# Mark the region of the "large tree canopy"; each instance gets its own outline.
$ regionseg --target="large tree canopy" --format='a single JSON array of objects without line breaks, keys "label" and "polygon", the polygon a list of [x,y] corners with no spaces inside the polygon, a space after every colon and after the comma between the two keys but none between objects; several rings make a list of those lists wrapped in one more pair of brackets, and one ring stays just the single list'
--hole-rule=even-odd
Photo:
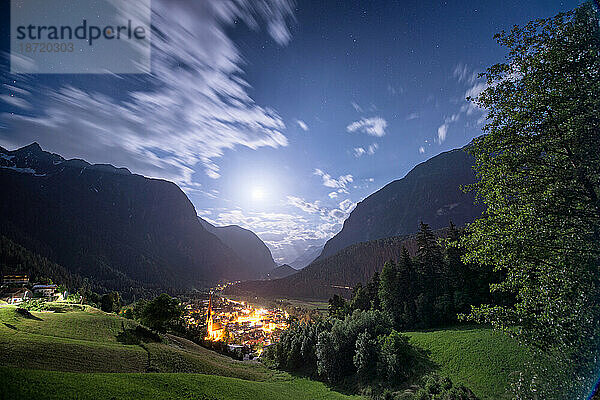
[{"label": "large tree canopy", "polygon": [[476,170],[480,179],[472,188],[488,207],[483,218],[470,225],[462,243],[466,251],[465,261],[494,266],[504,272],[505,279],[492,289],[516,294],[517,303],[512,307],[491,306],[474,309],[472,318],[488,321],[545,351],[563,354],[576,368],[580,378],[597,359],[600,320],[600,34],[597,13],[590,2],[575,10],[549,19],[539,20],[497,35],[498,42],[509,49],[506,62],[492,66],[483,74],[487,79],[487,88],[473,101],[488,112],[483,136],[474,140],[469,150],[476,158]]}]

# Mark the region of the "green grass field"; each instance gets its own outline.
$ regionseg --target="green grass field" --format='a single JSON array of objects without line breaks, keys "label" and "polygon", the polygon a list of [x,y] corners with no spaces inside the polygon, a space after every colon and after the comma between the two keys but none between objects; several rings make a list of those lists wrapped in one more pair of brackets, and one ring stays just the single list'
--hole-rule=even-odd
[{"label": "green grass field", "polygon": [[483,328],[474,328],[470,329],[450,329],[427,332],[413,332],[407,333],[411,338],[412,343],[428,351],[432,361],[438,365],[440,373],[451,378],[454,382],[461,383],[468,387],[481,399],[501,399],[506,397],[507,382],[509,382],[512,374],[522,369],[528,356],[527,350],[519,346],[517,342],[504,334]]},{"label": "green grass field", "polygon": [[[136,326],[136,322],[90,308],[59,313],[32,312],[33,318],[27,318],[17,313],[15,307],[0,307],[0,399],[69,399],[107,398],[124,399],[152,398],[215,399],[340,399],[349,397],[330,390],[324,384],[268,369],[260,363],[236,361],[201,347],[188,340],[169,335],[160,343],[147,343],[142,346],[121,344],[117,339],[119,332]],[[410,332],[411,342],[427,351],[441,374],[467,386],[481,399],[504,399],[510,375],[522,369],[528,353],[505,335],[483,328],[461,328],[427,332]]]},{"label": "green grass field", "polygon": [[303,378],[285,377],[264,382],[259,382],[205,374],[125,373],[118,374],[100,373],[75,373],[37,370],[24,370],[12,368],[0,367],[0,387],[6,399],[79,399],[177,399],[228,400],[233,399],[248,400],[263,399],[267,400],[284,399],[288,400],[301,399],[358,399],[359,397],[342,395],[328,389],[324,384]]},{"label": "green grass field", "polygon": [[[294,377],[286,373],[270,370],[259,363],[236,361],[203,348],[187,340],[167,335],[163,343],[147,343],[143,346],[122,344],[117,339],[119,332],[135,326],[135,322],[91,308],[85,310],[60,313],[32,312],[33,318],[27,318],[17,313],[15,307],[2,307],[0,311],[0,399],[113,399],[170,399],[174,398],[191,399],[339,399],[352,398],[332,391],[322,383]],[[159,373],[145,373],[149,368]]]}]

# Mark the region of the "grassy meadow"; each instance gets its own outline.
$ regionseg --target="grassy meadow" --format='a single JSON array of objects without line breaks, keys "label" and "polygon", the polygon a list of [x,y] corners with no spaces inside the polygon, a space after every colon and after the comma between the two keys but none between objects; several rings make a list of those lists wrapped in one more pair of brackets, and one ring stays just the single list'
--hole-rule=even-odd
[{"label": "grassy meadow", "polygon": [[[0,309],[0,377],[1,399],[60,399],[69,398],[86,399],[99,398],[131,399],[146,398],[165,399],[175,397],[185,399],[334,399],[353,398],[333,391],[322,383],[272,370],[257,362],[240,362],[203,348],[190,341],[167,334],[161,343],[123,344],[117,338],[124,329],[134,328],[138,323],[89,307],[61,312],[32,312],[30,318],[17,313],[15,307],[6,306]],[[485,328],[458,328],[436,331],[407,333],[414,344],[426,350],[441,374],[467,386],[481,399],[502,399],[506,393],[506,383],[513,372],[521,370],[528,353],[508,337]]]},{"label": "grassy meadow", "polygon": [[32,311],[32,319],[17,313],[15,307],[2,307],[0,313],[0,399],[95,399],[99,398],[132,399],[152,398],[157,399],[291,399],[336,399],[353,398],[332,391],[322,383],[271,370],[256,362],[240,362],[203,348],[185,339],[169,335],[160,343],[145,343],[141,345],[127,345],[118,341],[119,332],[136,326],[135,322],[88,307],[83,310],[53,313]]},{"label": "grassy meadow", "polygon": [[458,328],[435,331],[407,333],[412,343],[427,351],[431,359],[439,368],[439,373],[450,378],[455,382],[463,384],[468,387],[481,399],[501,399],[506,397],[507,383],[517,371],[521,371],[528,357],[528,352],[513,339],[501,333],[485,328]]}]

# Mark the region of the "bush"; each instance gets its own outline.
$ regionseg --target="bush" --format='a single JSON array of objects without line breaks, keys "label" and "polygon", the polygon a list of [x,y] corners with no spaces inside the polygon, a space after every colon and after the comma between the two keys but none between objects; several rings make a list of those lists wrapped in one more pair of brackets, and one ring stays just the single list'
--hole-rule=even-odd
[{"label": "bush", "polygon": [[394,330],[388,336],[379,336],[379,348],[380,368],[388,382],[398,385],[406,382],[421,369],[420,363],[421,355],[409,342],[409,337]]},{"label": "bush", "polygon": [[177,299],[173,298],[166,294],[162,294],[149,302],[148,302],[141,311],[141,316],[140,321],[146,326],[160,332],[166,332],[168,328],[172,328],[179,324],[184,312],[181,308]]},{"label": "bush", "polygon": [[112,292],[102,296],[100,302],[102,311],[109,313],[118,313],[122,305],[120,296],[118,292]]},{"label": "bush", "polygon": [[477,398],[469,389],[462,385],[455,386],[449,378],[443,377],[437,374],[429,374],[423,380],[423,387],[416,392],[414,396],[414,400],[477,400]]}]

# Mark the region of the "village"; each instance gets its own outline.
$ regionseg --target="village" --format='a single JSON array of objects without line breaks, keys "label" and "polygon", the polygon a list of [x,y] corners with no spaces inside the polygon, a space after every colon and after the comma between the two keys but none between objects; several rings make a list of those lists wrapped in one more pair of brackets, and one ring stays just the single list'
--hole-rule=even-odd
[{"label": "village", "polygon": [[229,350],[241,353],[253,353],[259,356],[263,349],[277,342],[281,333],[288,328],[288,313],[280,309],[274,309],[256,308],[242,301],[237,301],[219,296],[215,296],[211,293],[207,300],[185,304],[185,321],[190,326],[206,326],[206,333],[205,340],[213,342],[222,342],[228,345]]},{"label": "village", "polygon": [[32,299],[38,298],[50,301],[61,301],[65,298],[67,293],[60,290],[58,285],[51,283],[39,283],[31,284],[28,274],[16,274],[12,275],[3,275],[2,284],[0,288],[0,300],[8,304],[19,304]]},{"label": "village", "polygon": [[[210,289],[208,298],[191,300],[180,303],[184,312],[183,318],[188,328],[198,328],[203,332],[201,338],[213,348],[225,348],[230,355],[244,359],[260,356],[264,348],[268,347],[277,342],[281,334],[289,325],[289,314],[283,309],[255,307],[243,301],[237,301],[212,293],[219,293],[226,285]],[[18,305],[35,300],[47,302],[59,302],[65,300],[68,294],[61,286],[51,282],[42,282],[30,283],[30,277],[26,274],[3,275],[0,290],[0,302],[9,305]]]}]

